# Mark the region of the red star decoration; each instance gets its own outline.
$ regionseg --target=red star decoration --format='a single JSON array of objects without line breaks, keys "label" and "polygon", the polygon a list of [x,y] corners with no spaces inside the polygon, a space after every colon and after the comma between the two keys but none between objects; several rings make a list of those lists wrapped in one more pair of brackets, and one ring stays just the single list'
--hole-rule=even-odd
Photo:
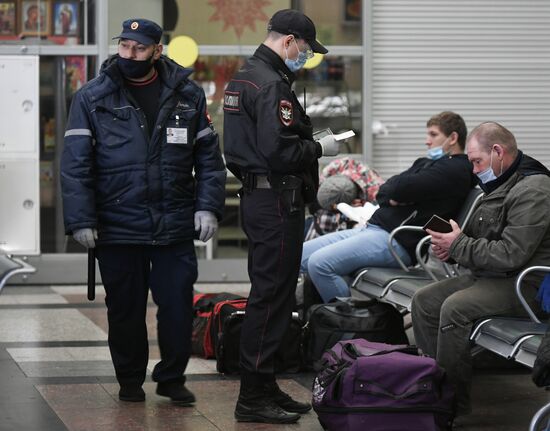
[{"label": "red star decoration", "polygon": [[208,4],[216,8],[215,12],[209,19],[209,21],[224,21],[224,26],[222,31],[227,31],[230,27],[234,28],[236,34],[239,39],[243,33],[245,28],[249,27],[252,31],[256,31],[255,21],[258,20],[266,24],[269,17],[262,11],[262,7],[269,6],[272,2],[268,0],[209,0]]}]

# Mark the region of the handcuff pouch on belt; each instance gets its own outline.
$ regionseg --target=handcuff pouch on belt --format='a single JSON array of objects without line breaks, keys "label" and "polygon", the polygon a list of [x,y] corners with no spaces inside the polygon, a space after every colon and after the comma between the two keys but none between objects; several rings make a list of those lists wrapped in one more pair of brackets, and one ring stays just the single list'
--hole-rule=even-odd
[{"label": "handcuff pouch on belt", "polygon": [[242,177],[241,181],[243,186],[242,189],[243,190],[248,193],[252,192],[256,187],[256,174],[247,172],[243,172],[245,173],[242,173]]},{"label": "handcuff pouch on belt", "polygon": [[292,214],[300,211],[303,207],[304,203],[302,191],[303,179],[294,175],[285,175],[278,178],[271,178],[271,183],[276,192],[278,193],[282,202],[283,206],[289,214]]}]

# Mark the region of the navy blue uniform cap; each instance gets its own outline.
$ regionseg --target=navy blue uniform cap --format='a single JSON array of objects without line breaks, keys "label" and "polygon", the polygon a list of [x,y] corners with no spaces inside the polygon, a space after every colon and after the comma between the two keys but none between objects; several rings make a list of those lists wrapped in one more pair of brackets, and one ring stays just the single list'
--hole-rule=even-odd
[{"label": "navy blue uniform cap", "polygon": [[136,18],[134,19],[129,19],[124,21],[122,25],[123,29],[120,35],[113,38],[114,39],[127,39],[136,41],[144,45],[150,45],[159,43],[163,32],[161,27],[153,21],[145,19]]},{"label": "navy blue uniform cap", "polygon": [[283,9],[274,14],[268,24],[268,31],[274,31],[286,35],[291,34],[298,38],[303,39],[307,42],[312,50],[318,53],[325,54],[329,51],[316,40],[316,31],[315,26],[312,20],[300,11],[289,9]]}]

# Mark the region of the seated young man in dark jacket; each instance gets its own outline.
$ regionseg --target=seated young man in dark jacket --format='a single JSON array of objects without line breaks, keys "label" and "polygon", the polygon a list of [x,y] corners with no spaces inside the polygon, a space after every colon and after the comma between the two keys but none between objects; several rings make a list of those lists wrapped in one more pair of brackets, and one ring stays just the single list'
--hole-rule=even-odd
[{"label": "seated young man in dark jacket", "polygon": [[[301,265],[302,272],[307,272],[324,301],[328,302],[335,297],[350,296],[349,287],[343,277],[363,267],[397,267],[398,263],[390,252],[387,243],[389,234],[394,228],[404,224],[422,226],[435,214],[446,219],[454,217],[462,205],[470,190],[476,184],[470,163],[463,153],[467,135],[467,128],[461,116],[452,112],[443,112],[432,117],[427,123],[427,137],[428,155],[416,160],[409,169],[392,177],[380,187],[377,197],[380,208],[373,214],[367,226],[358,229],[344,230],[325,235],[304,243]],[[414,260],[415,247],[422,233],[401,233],[393,243],[396,251],[405,264],[411,264]]]}]

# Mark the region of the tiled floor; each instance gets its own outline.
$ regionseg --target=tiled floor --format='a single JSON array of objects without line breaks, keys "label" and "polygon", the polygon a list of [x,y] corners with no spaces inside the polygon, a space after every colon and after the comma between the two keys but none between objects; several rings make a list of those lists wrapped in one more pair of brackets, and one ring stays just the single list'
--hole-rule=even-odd
[{"label": "tiled floor", "polygon": [[[198,396],[194,407],[177,407],[155,393],[155,384],[148,379],[144,386],[147,396],[146,403],[125,403],[118,400],[118,389],[107,346],[106,317],[102,289],[98,287],[96,302],[87,302],[85,286],[8,286],[0,296],[0,430],[34,431],[83,430],[146,430],[211,431],[286,430],[322,431],[314,412],[304,415],[297,425],[269,425],[236,423],[232,415],[238,390],[237,377],[220,375],[215,371],[215,361],[192,358],[187,371],[189,388]],[[477,369],[473,393],[476,406],[473,414],[463,420],[460,429],[476,431],[512,431],[527,430],[530,419],[537,409],[549,400],[548,393],[532,385],[527,369]],[[280,380],[281,386],[296,398],[305,400],[311,397],[310,387],[313,374],[283,375]],[[151,344],[149,371],[160,357],[156,343],[155,307],[151,302],[148,315],[148,324]],[[197,291],[223,291],[246,292],[248,285],[204,285],[196,285]]]}]

